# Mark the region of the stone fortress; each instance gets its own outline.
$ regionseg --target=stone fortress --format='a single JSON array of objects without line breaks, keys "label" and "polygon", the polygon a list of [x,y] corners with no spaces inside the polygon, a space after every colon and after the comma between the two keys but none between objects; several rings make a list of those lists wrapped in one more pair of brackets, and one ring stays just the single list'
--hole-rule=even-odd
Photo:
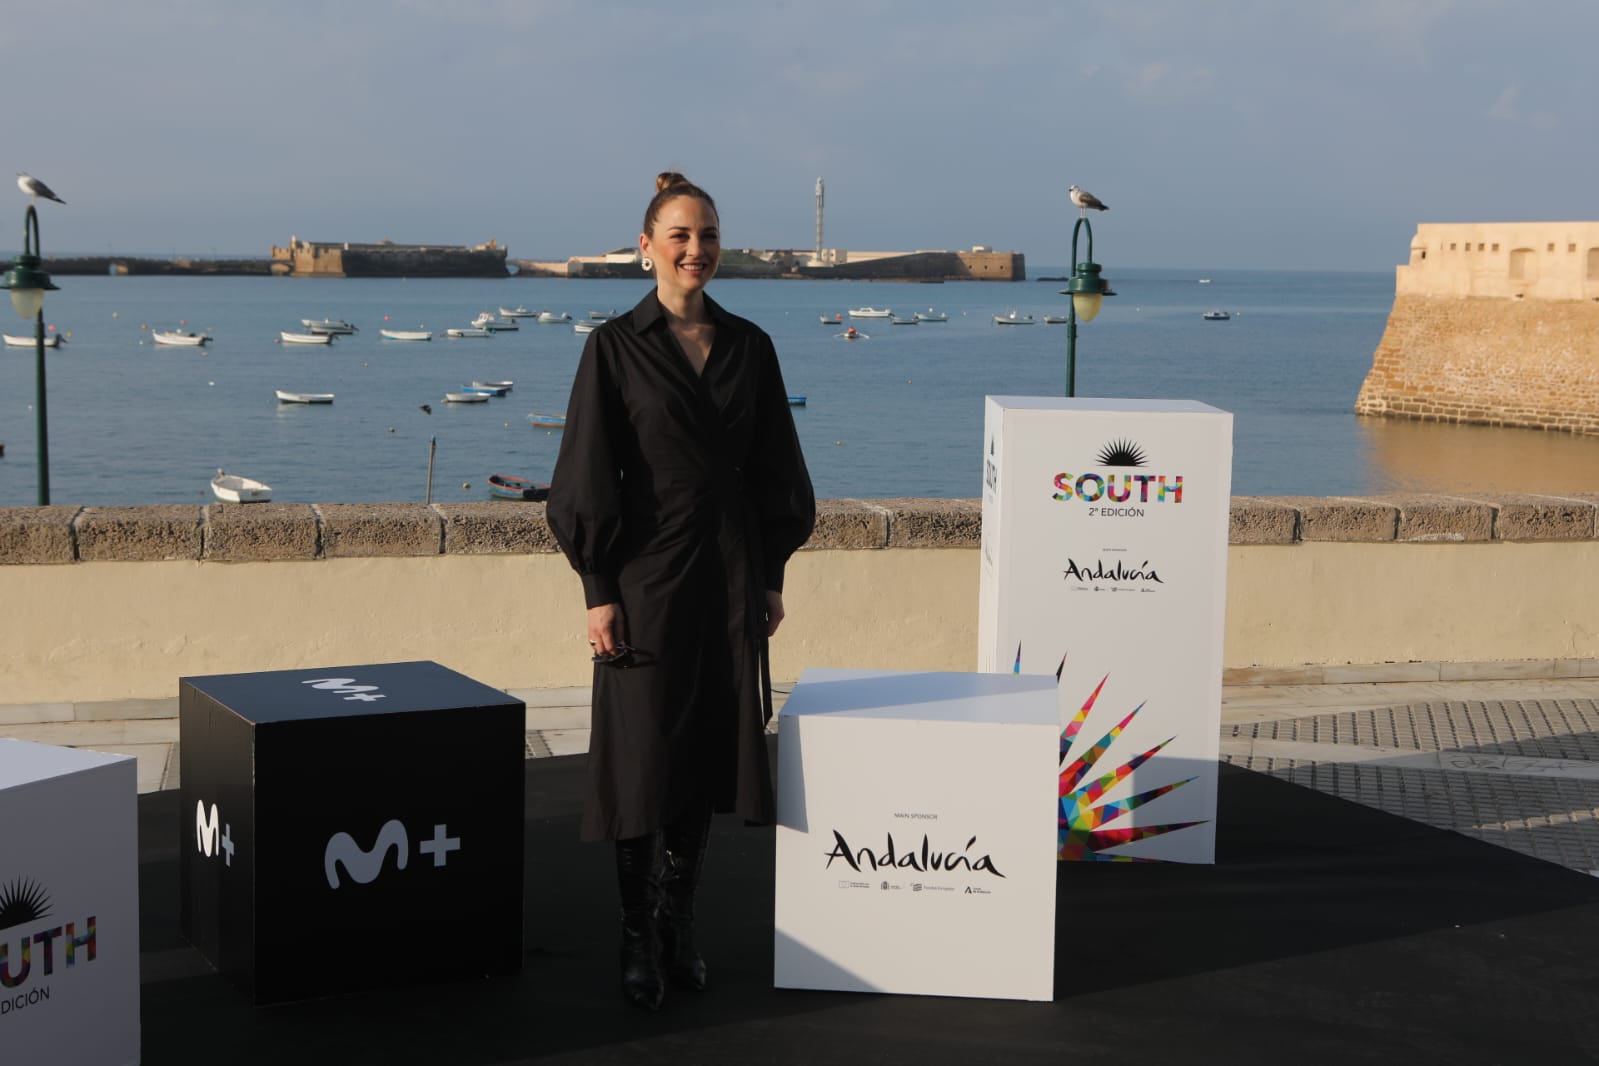
[{"label": "stone fortress", "polygon": [[1521,427],[1599,435],[1599,222],[1420,224],[1412,240],[1409,262],[1396,268],[1395,302],[1356,404],[1356,413],[1438,421]]}]

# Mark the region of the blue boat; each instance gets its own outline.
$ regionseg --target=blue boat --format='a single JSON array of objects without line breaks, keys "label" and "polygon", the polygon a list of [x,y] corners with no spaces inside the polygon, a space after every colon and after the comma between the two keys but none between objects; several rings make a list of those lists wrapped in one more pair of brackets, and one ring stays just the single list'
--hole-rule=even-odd
[{"label": "blue boat", "polygon": [[790,406],[806,406],[808,398],[804,395],[787,395],[787,401]]}]

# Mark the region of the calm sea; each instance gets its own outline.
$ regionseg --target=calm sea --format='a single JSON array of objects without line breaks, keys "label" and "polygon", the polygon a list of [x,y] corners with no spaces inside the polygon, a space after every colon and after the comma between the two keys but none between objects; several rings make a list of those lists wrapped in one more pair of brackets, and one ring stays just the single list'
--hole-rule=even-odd
[{"label": "calm sea", "polygon": [[[483,500],[491,472],[549,479],[560,435],[528,425],[529,412],[562,412],[584,338],[567,326],[531,324],[488,340],[384,341],[379,328],[444,330],[501,305],[561,310],[581,319],[591,310],[628,309],[646,288],[637,281],[63,277],[46,303],[46,320],[70,340],[47,356],[52,503],[108,505],[210,501],[208,480],[218,468],[266,481],[277,500],[315,502],[422,500],[426,491],[430,439],[437,439],[434,501]],[[1599,491],[1599,441],[1530,431],[1425,425],[1356,418],[1352,406],[1392,304],[1392,273],[1216,272],[1205,285],[1191,272],[1147,270],[1110,271],[1117,292],[1094,322],[1081,325],[1077,353],[1080,396],[1193,398],[1235,413],[1234,493],[1329,495],[1395,491]],[[818,493],[822,497],[977,497],[984,395],[1061,395],[1067,328],[1040,323],[1044,313],[1065,313],[1058,282],[896,284],[722,280],[711,287],[718,301],[765,327],[777,343],[789,391],[809,399],[794,412]],[[0,351],[0,506],[36,503],[33,351]],[[842,341],[818,317],[865,305],[946,311],[949,323],[896,327],[881,319],[856,322],[870,339]],[[279,345],[275,338],[307,317],[347,318],[361,329],[328,349]],[[442,396],[471,380],[514,379],[512,394],[479,406],[446,405]],[[183,324],[216,336],[206,349],[154,347],[148,329]],[[331,407],[280,406],[275,390],[336,393]],[[991,318],[1012,308],[1040,318],[1034,326],[996,327]],[[0,304],[11,334],[30,328]],[[1202,321],[1211,307],[1230,310],[1230,322]]]}]

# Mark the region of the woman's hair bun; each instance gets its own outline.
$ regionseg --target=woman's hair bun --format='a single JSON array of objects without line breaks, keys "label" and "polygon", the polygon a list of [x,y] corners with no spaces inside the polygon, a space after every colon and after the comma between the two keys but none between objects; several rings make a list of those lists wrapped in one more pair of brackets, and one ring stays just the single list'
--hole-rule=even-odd
[{"label": "woman's hair bun", "polygon": [[675,185],[682,184],[690,184],[683,174],[673,171],[659,173],[656,179],[655,188],[657,194]]}]

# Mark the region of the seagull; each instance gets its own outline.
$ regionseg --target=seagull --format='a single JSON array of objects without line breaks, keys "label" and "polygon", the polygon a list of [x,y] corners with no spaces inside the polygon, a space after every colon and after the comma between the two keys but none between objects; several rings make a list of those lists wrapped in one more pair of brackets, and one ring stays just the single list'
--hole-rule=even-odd
[{"label": "seagull", "polygon": [[1071,203],[1079,208],[1081,214],[1086,214],[1086,210],[1091,209],[1102,211],[1108,210],[1107,206],[1091,193],[1075,185],[1071,185],[1069,193]]},{"label": "seagull", "polygon": [[432,411],[431,406],[427,404],[419,405],[419,410],[426,414],[431,415]]},{"label": "seagull", "polygon": [[20,189],[34,199],[35,204],[39,197],[60,203],[65,204],[45,183],[22,172],[18,172],[17,184]]}]

